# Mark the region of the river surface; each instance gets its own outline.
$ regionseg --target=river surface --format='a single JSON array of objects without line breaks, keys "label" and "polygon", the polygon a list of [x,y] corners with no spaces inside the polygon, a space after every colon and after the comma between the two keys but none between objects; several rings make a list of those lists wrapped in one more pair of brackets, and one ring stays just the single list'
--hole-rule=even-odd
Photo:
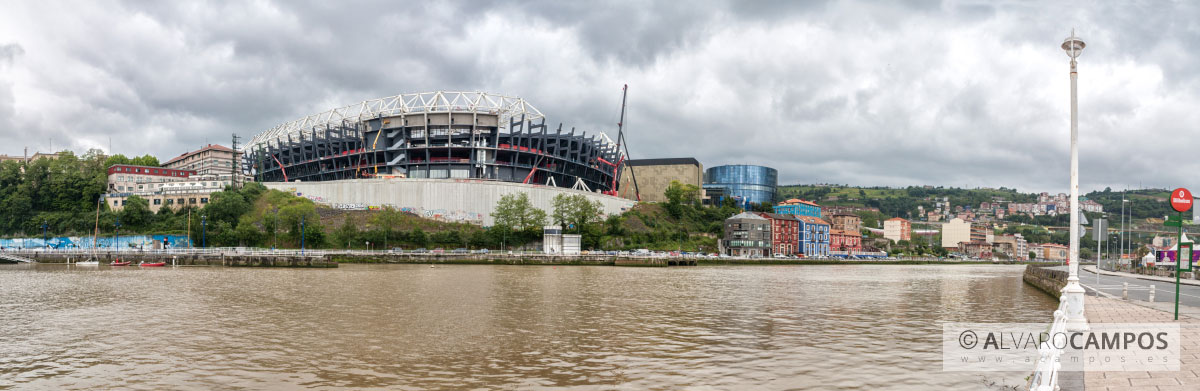
[{"label": "river surface", "polygon": [[639,268],[571,266],[513,266],[343,265],[337,269],[290,269],[191,267],[151,269],[38,265],[0,265],[0,389],[196,389],[383,389],[750,390],[949,390],[994,389],[1023,383],[1026,373],[970,373],[941,371],[942,322],[1049,322],[1056,301],[1022,282],[1022,266],[963,265],[959,266],[758,266]]}]

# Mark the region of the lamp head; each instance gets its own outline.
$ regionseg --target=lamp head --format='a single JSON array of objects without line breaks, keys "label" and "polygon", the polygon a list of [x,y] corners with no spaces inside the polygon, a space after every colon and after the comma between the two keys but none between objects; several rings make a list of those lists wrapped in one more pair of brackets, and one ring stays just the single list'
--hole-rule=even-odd
[{"label": "lamp head", "polygon": [[1065,39],[1061,46],[1068,56],[1074,59],[1078,57],[1086,46],[1086,44],[1079,38],[1075,36],[1074,30],[1072,30],[1071,36]]}]

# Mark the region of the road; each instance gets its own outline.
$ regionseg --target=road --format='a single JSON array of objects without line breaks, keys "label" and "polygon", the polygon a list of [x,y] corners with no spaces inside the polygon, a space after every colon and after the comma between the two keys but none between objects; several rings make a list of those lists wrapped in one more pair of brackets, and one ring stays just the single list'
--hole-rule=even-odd
[{"label": "road", "polygon": [[[1102,292],[1120,298],[1122,294],[1123,283],[1129,283],[1129,300],[1147,301],[1149,294],[1149,285],[1155,285],[1155,303],[1173,303],[1175,296],[1174,282],[1164,282],[1117,276],[1105,275],[1099,276],[1099,283],[1095,273],[1089,272],[1081,268],[1079,272],[1080,282],[1090,295],[1095,295],[1095,290],[1099,289]],[[1180,291],[1180,305],[1200,308],[1200,286],[1183,284]],[[1066,270],[1066,266],[1059,266],[1052,269]]]}]

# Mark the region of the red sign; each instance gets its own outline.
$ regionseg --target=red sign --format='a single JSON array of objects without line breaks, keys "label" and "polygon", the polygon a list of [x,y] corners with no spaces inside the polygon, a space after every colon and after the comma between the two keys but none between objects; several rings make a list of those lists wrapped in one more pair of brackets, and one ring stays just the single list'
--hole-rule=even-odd
[{"label": "red sign", "polygon": [[1193,196],[1186,188],[1178,188],[1173,190],[1170,196],[1170,203],[1173,209],[1178,212],[1185,212],[1191,209],[1193,205]]}]

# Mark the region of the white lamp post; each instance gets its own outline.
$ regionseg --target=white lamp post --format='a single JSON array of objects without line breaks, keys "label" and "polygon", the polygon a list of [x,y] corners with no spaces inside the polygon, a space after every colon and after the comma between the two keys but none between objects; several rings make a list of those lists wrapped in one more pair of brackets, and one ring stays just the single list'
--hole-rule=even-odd
[{"label": "white lamp post", "polygon": [[1071,90],[1071,137],[1070,186],[1070,224],[1069,275],[1066,286],[1062,290],[1063,296],[1067,301],[1067,329],[1073,331],[1080,331],[1088,329],[1087,319],[1084,315],[1084,295],[1085,291],[1080,284],[1078,276],[1080,242],[1078,164],[1078,150],[1077,145],[1078,135],[1077,112],[1077,77],[1076,60],[1086,45],[1083,41],[1076,37],[1073,29],[1071,36],[1065,39],[1061,47],[1071,59],[1070,66]]}]

